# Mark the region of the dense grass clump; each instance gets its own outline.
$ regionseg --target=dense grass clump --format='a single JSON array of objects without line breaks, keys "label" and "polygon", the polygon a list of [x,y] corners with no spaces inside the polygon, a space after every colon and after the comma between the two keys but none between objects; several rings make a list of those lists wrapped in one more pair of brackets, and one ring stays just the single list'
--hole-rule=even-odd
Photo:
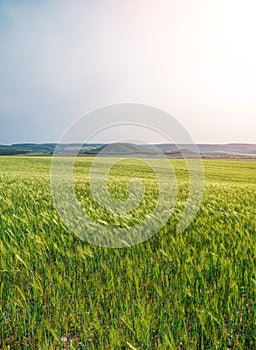
[{"label": "dense grass clump", "polygon": [[[185,163],[180,160],[173,161],[179,184],[178,200],[174,215],[163,229],[151,239],[132,248],[110,249],[94,246],[82,241],[66,228],[58,216],[51,197],[50,186],[50,157],[1,157],[0,165],[0,349],[93,349],[97,350],[122,349],[189,349],[256,349],[255,306],[255,289],[256,285],[255,266],[256,162],[223,161],[211,160],[204,161],[205,171],[205,193],[198,215],[189,228],[180,235],[175,228],[183,209],[188,191],[188,181]],[[145,182],[145,199],[139,208],[127,219],[129,223],[135,222],[139,214],[152,209],[157,197],[157,180],[149,169],[138,162],[129,161],[110,173],[109,186],[110,193],[115,197],[125,199],[127,178],[137,176]],[[88,209],[92,218],[98,221],[102,215],[105,222],[117,219],[101,210],[91,199],[88,184],[88,171],[92,158],[78,158],[75,173],[77,195],[84,207]]]}]

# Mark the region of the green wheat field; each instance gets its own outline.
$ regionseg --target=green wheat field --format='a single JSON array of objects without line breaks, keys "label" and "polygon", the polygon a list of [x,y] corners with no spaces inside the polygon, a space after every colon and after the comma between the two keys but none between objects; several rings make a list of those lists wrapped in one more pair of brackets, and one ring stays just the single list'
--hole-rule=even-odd
[{"label": "green wheat field", "polygon": [[[255,304],[256,278],[255,274],[256,190],[256,161],[204,160],[205,182],[204,196],[196,218],[184,233],[177,233],[176,227],[185,204],[189,189],[188,175],[184,160],[170,160],[175,169],[179,186],[177,202],[174,214],[160,232],[147,241],[129,248],[112,249],[94,246],[81,240],[65,226],[59,217],[52,200],[50,188],[51,157],[17,157],[0,157],[0,349],[54,349],[92,349],[96,350],[135,349],[139,350],[188,349],[256,349]],[[124,199],[127,195],[127,181],[132,177],[140,178],[145,186],[145,195],[141,204],[125,219],[127,225],[138,221],[153,209],[157,199],[157,180],[152,170],[141,161],[127,160],[114,167],[109,178],[109,191],[114,197]],[[93,158],[81,158],[77,160],[75,170],[76,191],[80,202],[94,220],[100,220],[107,225],[114,225],[119,218],[106,212],[91,197],[87,174]]]}]

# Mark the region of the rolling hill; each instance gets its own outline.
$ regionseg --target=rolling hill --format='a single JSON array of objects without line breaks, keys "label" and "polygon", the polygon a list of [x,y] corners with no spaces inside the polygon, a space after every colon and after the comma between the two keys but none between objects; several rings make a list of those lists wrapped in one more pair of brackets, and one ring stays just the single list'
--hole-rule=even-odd
[{"label": "rolling hill", "polygon": [[[58,145],[58,152],[64,155],[70,155],[76,152],[84,156],[94,156],[99,153],[104,156],[111,156],[122,155],[126,156],[130,155],[145,156],[156,156],[162,153],[171,158],[193,158],[198,155],[193,151],[195,150],[194,145],[186,144],[181,144],[177,145],[171,144],[158,144],[152,145],[148,144],[142,145],[127,143],[119,143],[101,144],[101,143],[85,144],[71,143]],[[198,144],[197,147],[200,153],[203,158],[256,158],[256,144],[244,144],[234,143],[232,144]],[[0,155],[4,156],[11,155],[53,155],[56,147],[58,143],[46,143],[42,144],[28,143],[23,144],[0,145]]]}]

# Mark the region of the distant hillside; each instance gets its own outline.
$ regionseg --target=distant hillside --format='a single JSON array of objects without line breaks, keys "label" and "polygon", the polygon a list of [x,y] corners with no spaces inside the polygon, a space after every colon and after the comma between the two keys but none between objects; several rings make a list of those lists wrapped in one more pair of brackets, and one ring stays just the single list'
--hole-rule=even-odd
[{"label": "distant hillside", "polygon": [[91,151],[86,148],[81,150],[80,154],[92,154],[92,152],[96,154],[100,152],[103,155],[134,155],[139,154],[152,155],[159,154],[161,153],[159,149],[153,146],[154,147],[146,147],[143,145],[138,145],[130,143],[111,143],[109,144],[103,145],[92,150]]},{"label": "distant hillside", "polygon": [[0,145],[0,155],[13,155],[26,154],[30,152],[25,148],[20,147],[8,146]]},{"label": "distant hillside", "polygon": [[[99,153],[106,156],[124,155],[151,156],[157,156],[160,152],[171,158],[192,158],[197,157],[194,145],[186,144],[172,145],[174,144],[166,144],[150,145],[148,144],[142,145],[127,143],[117,143],[103,144],[99,143],[89,144],[83,144],[71,143],[58,145],[58,150],[60,154],[66,155],[73,154],[76,150],[80,155],[87,156],[93,156]],[[256,144],[226,144],[222,145],[218,144],[198,144],[197,146],[200,153],[203,158],[256,158]],[[57,144],[55,143],[36,144],[30,143],[24,144],[0,145],[0,155],[4,156],[11,155],[53,155]]]}]

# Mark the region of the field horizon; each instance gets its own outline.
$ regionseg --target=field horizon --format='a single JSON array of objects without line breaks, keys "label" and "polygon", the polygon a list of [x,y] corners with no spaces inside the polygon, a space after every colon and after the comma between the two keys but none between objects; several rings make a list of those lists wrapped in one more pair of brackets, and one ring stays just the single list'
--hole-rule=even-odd
[{"label": "field horizon", "polygon": [[210,158],[235,158],[256,159],[256,144],[248,143],[207,144],[181,144],[163,143],[141,144],[123,142],[101,143],[70,143],[72,142],[60,144],[56,143],[26,143],[7,145],[0,145],[0,156],[7,155],[53,155],[57,146],[58,146],[58,150],[67,155],[72,154],[77,151],[79,155],[92,156],[99,154],[104,155],[102,154],[112,155],[116,154],[120,155],[135,154],[139,154],[151,157],[160,153],[171,158],[191,158],[195,157]]}]

